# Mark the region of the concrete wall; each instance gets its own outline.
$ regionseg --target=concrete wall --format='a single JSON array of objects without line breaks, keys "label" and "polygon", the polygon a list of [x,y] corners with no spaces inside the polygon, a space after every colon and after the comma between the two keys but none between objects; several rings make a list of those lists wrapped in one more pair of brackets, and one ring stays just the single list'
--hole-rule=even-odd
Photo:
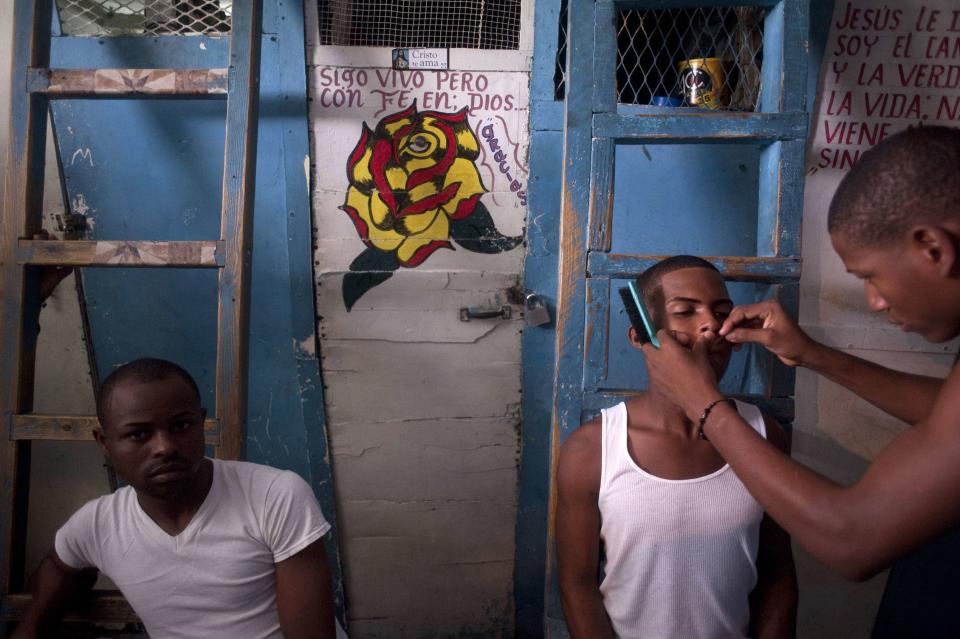
[{"label": "concrete wall", "polygon": [[[316,26],[308,27],[311,109],[316,290],[328,420],[339,511],[350,637],[511,636],[521,364],[519,287],[526,205],[529,80],[532,0],[523,5],[523,32],[519,51],[449,50],[450,71],[392,71],[390,48],[318,46]],[[486,219],[479,245],[469,242],[470,229],[455,223],[427,232],[432,241],[453,240],[417,265],[414,258],[405,266],[354,262],[364,251],[373,260],[391,260],[386,240],[370,250],[361,240],[361,233],[377,234],[368,217],[369,200],[349,194],[351,166],[368,172],[362,148],[353,155],[365,131],[377,138],[391,116],[415,122],[427,111],[436,111],[445,123],[423,122],[417,130],[445,146],[443,130],[453,130],[464,147],[450,170],[462,184],[454,203],[471,187],[480,204],[464,221]],[[358,269],[394,273],[386,281],[366,290],[348,311],[343,292],[360,291]],[[460,308],[510,309],[511,318],[461,320]],[[396,174],[387,173],[394,191],[418,197]],[[352,206],[365,221],[355,224],[341,206]],[[465,114],[467,127],[452,122]]]}]

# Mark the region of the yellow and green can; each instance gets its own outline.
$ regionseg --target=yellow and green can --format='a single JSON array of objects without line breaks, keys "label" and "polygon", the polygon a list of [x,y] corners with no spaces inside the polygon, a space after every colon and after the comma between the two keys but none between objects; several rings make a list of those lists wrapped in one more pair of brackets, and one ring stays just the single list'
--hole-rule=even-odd
[{"label": "yellow and green can", "polygon": [[729,93],[726,81],[725,62],[719,58],[695,58],[681,61],[677,65],[680,78],[680,84],[685,106],[697,106],[715,109],[727,106],[729,102]]}]

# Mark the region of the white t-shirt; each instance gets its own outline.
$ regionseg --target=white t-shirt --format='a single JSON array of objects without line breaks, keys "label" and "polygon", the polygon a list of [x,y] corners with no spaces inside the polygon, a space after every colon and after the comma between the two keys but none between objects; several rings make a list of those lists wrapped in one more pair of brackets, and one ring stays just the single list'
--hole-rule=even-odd
[{"label": "white t-shirt", "polygon": [[62,562],[77,569],[95,567],[113,580],[141,619],[152,639],[198,638],[261,639],[282,639],[276,600],[275,564],[290,557],[320,538],[330,529],[308,484],[295,473],[251,463],[213,460],[213,481],[207,497],[186,528],[177,536],[169,536],[143,511],[131,486],[84,504],[56,534],[55,549]]}]

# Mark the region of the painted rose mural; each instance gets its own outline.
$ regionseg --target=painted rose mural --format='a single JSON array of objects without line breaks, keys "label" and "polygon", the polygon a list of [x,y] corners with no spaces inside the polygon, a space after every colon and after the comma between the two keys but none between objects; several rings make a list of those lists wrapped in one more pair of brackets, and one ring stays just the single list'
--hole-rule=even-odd
[{"label": "painted rose mural", "polygon": [[349,216],[366,248],[353,260],[343,281],[343,299],[348,311],[366,291],[388,280],[398,268],[416,268],[440,249],[456,250],[454,244],[473,252],[496,253],[511,250],[522,241],[522,237],[506,237],[499,232],[481,198],[487,192],[476,165],[480,150],[477,138],[468,121],[466,108],[456,112],[418,111],[415,102],[410,108],[383,117],[372,131],[364,122],[360,138],[347,163],[348,190],[345,203],[340,207]]}]

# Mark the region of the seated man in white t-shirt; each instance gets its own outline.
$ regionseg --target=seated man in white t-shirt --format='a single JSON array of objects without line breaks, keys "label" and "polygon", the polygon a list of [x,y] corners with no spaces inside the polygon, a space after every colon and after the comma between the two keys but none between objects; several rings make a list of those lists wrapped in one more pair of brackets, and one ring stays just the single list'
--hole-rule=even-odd
[{"label": "seated man in white t-shirt", "polygon": [[[686,639],[781,638],[795,636],[797,585],[789,537],[762,509],[700,431],[701,424],[688,421],[683,409],[667,400],[659,391],[657,378],[649,379],[649,389],[576,429],[562,446],[558,466],[558,501],[556,522],[558,578],[566,622],[572,638]],[[719,380],[728,366],[733,347],[716,333],[733,306],[721,274],[707,261],[692,256],[676,256],[657,263],[638,278],[638,286],[658,328],[671,329],[682,343],[707,340],[711,365]],[[737,410],[761,435],[785,450],[787,440],[780,426],[751,405],[737,402]],[[640,347],[638,332],[631,326],[628,337],[635,349]],[[601,543],[605,558],[603,580],[599,580]]]},{"label": "seated man in white t-shirt", "polygon": [[140,359],[117,368],[104,382],[98,400],[99,429],[95,431],[96,440],[127,487],[87,503],[56,533],[55,546],[36,573],[33,602],[12,637],[16,639],[45,636],[45,628],[58,622],[66,607],[92,586],[98,570],[112,579],[141,619],[152,639],[193,638],[263,639],[334,638],[339,630],[334,618],[329,570],[322,537],[330,529],[308,484],[295,473],[249,463],[217,460],[204,457],[204,420],[206,416],[195,381],[184,369],[166,360]]}]

